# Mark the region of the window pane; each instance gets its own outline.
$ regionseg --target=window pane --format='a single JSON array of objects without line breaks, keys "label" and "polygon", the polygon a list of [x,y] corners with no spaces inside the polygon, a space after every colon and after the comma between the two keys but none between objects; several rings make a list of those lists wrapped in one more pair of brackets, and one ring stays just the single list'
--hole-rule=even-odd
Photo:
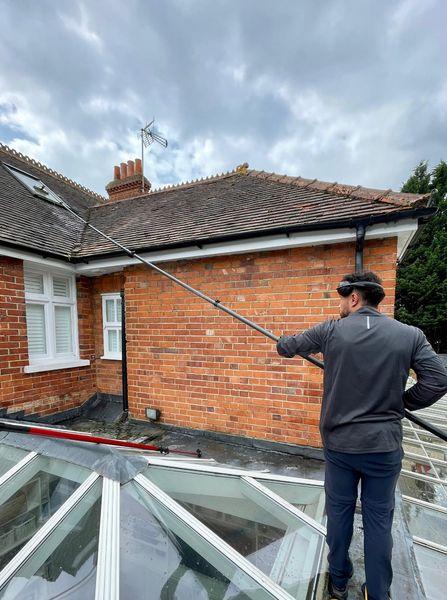
[{"label": "window pane", "polygon": [[26,314],[29,356],[32,357],[45,356],[47,352],[46,342],[45,319],[44,305],[34,304],[26,304]]},{"label": "window pane", "polygon": [[121,490],[120,565],[120,600],[131,600],[143,598],[190,599],[267,600],[273,597],[200,536],[176,517],[160,503],[152,498],[139,486],[132,482],[125,485]]},{"label": "window pane", "polygon": [[2,445],[0,448],[0,477],[2,476],[14,466],[29,453],[25,451],[11,446]]},{"label": "window pane", "polygon": [[33,273],[25,270],[24,281],[25,279],[25,290],[27,293],[42,294],[44,293],[44,288],[43,275],[38,273]]},{"label": "window pane", "polygon": [[115,300],[111,299],[106,299],[106,322],[108,323],[112,323],[116,321],[115,316]]},{"label": "window pane", "polygon": [[118,332],[115,330],[109,330],[108,333],[108,352],[111,353],[117,353],[118,351]]},{"label": "window pane", "polygon": [[324,512],[324,508],[325,500],[323,487],[314,486],[303,484],[283,482],[263,479],[256,480],[262,485],[266,487],[309,516],[318,522],[324,523],[325,519]]},{"label": "window pane", "polygon": [[0,598],[19,600],[31,599],[48,600],[62,599],[67,600],[94,600],[95,595],[101,501],[101,486],[99,480],[35,551],[25,563],[3,587],[0,592]]},{"label": "window pane", "polygon": [[290,593],[294,598],[306,598],[318,576],[316,564],[324,540],[322,535],[293,515],[278,507],[275,502],[249,487],[237,477],[192,472],[152,466],[142,473],[179,503],[252,563]]},{"label": "window pane", "polygon": [[117,318],[117,322],[121,323],[122,311],[122,302],[120,297],[116,302]]},{"label": "window pane", "polygon": [[53,292],[54,296],[65,297],[67,298],[70,297],[70,280],[67,278],[54,276],[53,279]]},{"label": "window pane", "polygon": [[56,354],[65,354],[73,352],[72,333],[71,307],[65,306],[55,306],[55,324],[56,346]]},{"label": "window pane", "polygon": [[56,511],[90,473],[87,469],[75,466],[65,462],[44,457],[38,457],[32,461],[9,481],[0,487],[0,569],[2,569],[36,532]]},{"label": "window pane", "polygon": [[431,503],[438,504],[444,507],[447,507],[447,488],[443,485],[439,483],[417,479],[403,474],[401,474],[399,478],[399,486],[402,494],[418,499]]},{"label": "window pane", "polygon": [[428,508],[420,505],[404,501],[403,506],[404,512],[412,535],[434,542],[441,545],[446,545],[447,541],[447,513]]},{"label": "window pane", "polygon": [[445,597],[447,562],[447,555],[437,551],[414,544],[414,549],[418,565],[421,572],[424,589],[427,599],[432,600],[437,600]]}]

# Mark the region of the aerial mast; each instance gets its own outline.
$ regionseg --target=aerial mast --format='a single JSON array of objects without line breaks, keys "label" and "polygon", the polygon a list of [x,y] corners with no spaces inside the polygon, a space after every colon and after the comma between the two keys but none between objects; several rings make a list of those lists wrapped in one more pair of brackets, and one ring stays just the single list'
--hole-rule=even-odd
[{"label": "aerial mast", "polygon": [[156,132],[154,128],[155,118],[153,118],[151,122],[144,127],[140,129],[141,145],[141,153],[142,173],[141,190],[143,194],[145,192],[144,185],[144,148],[147,147],[153,143],[156,142],[163,146],[165,148],[169,145],[166,139]]}]

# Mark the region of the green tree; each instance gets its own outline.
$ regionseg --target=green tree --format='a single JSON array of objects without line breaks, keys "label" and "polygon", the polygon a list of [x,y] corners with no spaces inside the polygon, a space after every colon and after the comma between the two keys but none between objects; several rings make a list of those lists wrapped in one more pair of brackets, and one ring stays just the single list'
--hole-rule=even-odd
[{"label": "green tree", "polygon": [[402,192],[423,193],[432,192],[432,200],[437,212],[424,227],[416,241],[407,253],[404,260],[398,267],[396,295],[396,318],[401,321],[421,328],[437,352],[447,352],[447,164],[442,160],[430,174],[426,161],[422,161],[415,169],[412,175],[402,187]]}]

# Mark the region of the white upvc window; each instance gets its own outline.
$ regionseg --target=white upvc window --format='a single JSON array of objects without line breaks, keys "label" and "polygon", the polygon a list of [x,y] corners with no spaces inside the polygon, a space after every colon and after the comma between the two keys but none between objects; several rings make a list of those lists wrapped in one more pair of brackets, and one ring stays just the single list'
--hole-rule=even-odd
[{"label": "white upvc window", "polygon": [[104,347],[103,359],[122,360],[122,324],[121,320],[122,314],[121,296],[120,293],[110,293],[106,294],[102,294],[103,331]]},{"label": "white upvc window", "polygon": [[24,264],[24,273],[26,313],[29,363],[24,369],[26,373],[89,365],[89,360],[80,360],[79,355],[75,276],[62,270],[52,270]]}]

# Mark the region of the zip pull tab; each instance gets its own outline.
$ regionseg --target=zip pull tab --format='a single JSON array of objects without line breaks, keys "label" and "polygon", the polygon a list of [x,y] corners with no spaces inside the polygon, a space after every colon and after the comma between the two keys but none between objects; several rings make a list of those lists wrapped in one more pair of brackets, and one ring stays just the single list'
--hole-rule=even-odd
[{"label": "zip pull tab", "polygon": [[370,318],[371,317],[367,316],[367,328],[369,331],[370,327]]}]

